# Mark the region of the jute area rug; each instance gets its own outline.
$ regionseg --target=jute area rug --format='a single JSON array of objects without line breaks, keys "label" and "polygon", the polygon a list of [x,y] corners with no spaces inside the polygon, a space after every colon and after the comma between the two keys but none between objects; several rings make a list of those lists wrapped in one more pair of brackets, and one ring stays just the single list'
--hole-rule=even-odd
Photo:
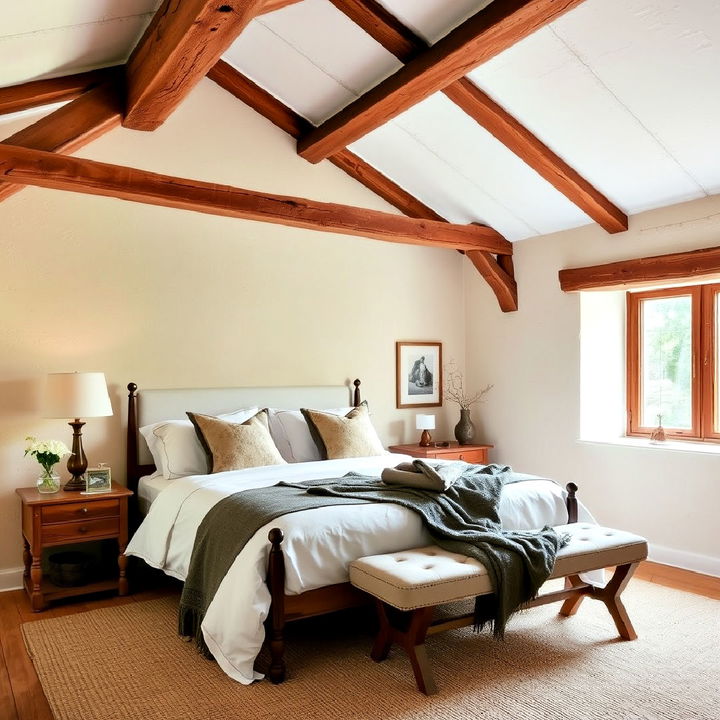
[{"label": "jute area rug", "polygon": [[198,720],[300,718],[343,720],[353,718],[464,720],[471,718],[514,720],[562,719],[573,720],[718,720],[720,716],[720,602],[635,580],[625,593],[626,603],[640,637],[636,642],[618,641],[611,619],[600,602],[586,600],[574,618],[559,618],[555,604],[516,615],[502,644],[466,629],[441,634],[428,640],[428,652],[441,692],[429,699],[416,690],[407,658],[396,648],[387,661],[377,665],[367,656],[372,642],[371,616],[365,621],[344,616],[295,623],[288,637],[289,680],[277,687],[264,680],[248,687],[237,684],[175,635],[177,598],[172,597],[24,624],[23,628],[28,649],[57,720]]}]

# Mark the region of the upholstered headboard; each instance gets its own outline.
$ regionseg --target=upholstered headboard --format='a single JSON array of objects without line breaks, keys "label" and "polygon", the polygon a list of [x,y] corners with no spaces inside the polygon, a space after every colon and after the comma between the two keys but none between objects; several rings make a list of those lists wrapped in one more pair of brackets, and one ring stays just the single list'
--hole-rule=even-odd
[{"label": "upholstered headboard", "polygon": [[221,388],[157,389],[138,390],[136,383],[129,382],[127,438],[127,487],[137,493],[138,479],[155,471],[155,466],[146,443],[138,431],[139,427],[164,420],[185,419],[188,410],[205,414],[216,415],[251,406],[295,409],[303,407],[326,408],[360,404],[360,380],[356,379],[352,385],[328,386],[252,387]]}]

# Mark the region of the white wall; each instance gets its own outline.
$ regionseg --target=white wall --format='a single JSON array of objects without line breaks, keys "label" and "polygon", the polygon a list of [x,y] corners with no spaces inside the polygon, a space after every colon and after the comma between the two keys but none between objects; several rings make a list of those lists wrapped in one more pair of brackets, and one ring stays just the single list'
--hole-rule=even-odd
[{"label": "white wall", "polygon": [[[125,447],[121,415],[130,379],[142,387],[240,386],[340,384],[359,376],[384,443],[414,439],[414,411],[395,409],[395,340],[442,340],[446,358],[465,358],[462,257],[455,252],[373,241],[29,187],[0,205],[0,465],[0,589],[21,562],[19,503],[14,488],[33,484],[39,466],[22,455],[27,434],[70,441],[71,429],[62,421],[40,419],[38,380],[52,371],[105,371],[110,387],[115,417],[88,420],[83,438],[90,463],[109,462],[117,479],[123,481]],[[84,157],[188,177],[397,212],[328,162],[314,166],[295,155],[295,141],[208,80],[203,82],[167,123],[153,134],[117,129],[79,152]],[[449,425],[440,409],[438,434],[443,434]]]},{"label": "white wall", "polygon": [[692,453],[654,447],[634,447],[580,442],[580,295],[561,292],[558,279],[559,269],[720,245],[720,196],[633,216],[629,232],[610,236],[595,225],[516,243],[514,259],[519,290],[519,312],[501,314],[487,286],[466,267],[467,378],[472,388],[494,383],[493,390],[475,412],[475,421],[482,426],[482,437],[496,446],[495,458],[520,470],[553,477],[564,484],[573,480],[581,487],[581,496],[600,522],[647,535],[656,559],[720,575],[720,524],[716,521],[720,499],[720,455]]}]

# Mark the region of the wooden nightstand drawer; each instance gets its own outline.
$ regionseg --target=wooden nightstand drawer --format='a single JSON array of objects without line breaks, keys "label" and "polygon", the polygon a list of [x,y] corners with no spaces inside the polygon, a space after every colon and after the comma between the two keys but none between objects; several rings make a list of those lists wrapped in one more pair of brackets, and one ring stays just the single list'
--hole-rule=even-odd
[{"label": "wooden nightstand drawer", "polygon": [[42,543],[75,542],[81,540],[116,535],[119,531],[119,516],[78,522],[61,523],[52,525],[42,525]]},{"label": "wooden nightstand drawer", "polygon": [[468,463],[475,464],[487,464],[487,451],[483,450],[464,450],[450,453],[439,453],[435,456],[440,459],[455,460],[462,460]]},{"label": "wooden nightstand drawer", "polygon": [[94,500],[90,502],[66,503],[55,505],[49,505],[42,508],[42,518],[43,524],[67,522],[106,517],[117,517],[120,513],[120,501],[115,499],[107,500]]}]

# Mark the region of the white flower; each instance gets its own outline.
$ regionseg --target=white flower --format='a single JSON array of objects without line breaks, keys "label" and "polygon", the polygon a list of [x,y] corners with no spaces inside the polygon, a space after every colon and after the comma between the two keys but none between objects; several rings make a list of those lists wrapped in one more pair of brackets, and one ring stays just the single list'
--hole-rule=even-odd
[{"label": "white flower", "polygon": [[62,441],[52,440],[39,441],[35,438],[30,436],[25,438],[29,443],[25,450],[25,454],[37,455],[38,454],[46,454],[55,455],[59,458],[72,453]]}]

